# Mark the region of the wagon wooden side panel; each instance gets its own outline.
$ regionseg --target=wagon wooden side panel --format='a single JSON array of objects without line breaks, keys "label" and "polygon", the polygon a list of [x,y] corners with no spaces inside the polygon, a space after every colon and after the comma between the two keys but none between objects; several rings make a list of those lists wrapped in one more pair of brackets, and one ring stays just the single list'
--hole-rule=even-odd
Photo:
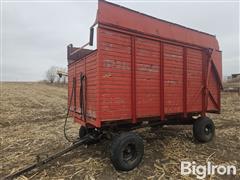
[{"label": "wagon wooden side panel", "polygon": [[215,71],[212,67],[209,74],[208,90],[207,95],[207,111],[211,112],[215,112],[219,111],[220,107],[220,94],[219,90],[220,88],[219,84],[217,80],[217,76]]},{"label": "wagon wooden side panel", "polygon": [[96,120],[96,115],[97,107],[96,109],[97,99],[97,52],[96,52],[84,60],[86,61],[85,68],[85,72],[87,80],[86,81],[86,110],[87,116],[89,119]]},{"label": "wagon wooden side panel", "polygon": [[[73,92],[73,88],[75,73],[75,68],[74,64],[72,64],[68,66],[68,105],[70,109],[70,113],[74,111],[74,102],[73,99],[72,101],[73,97],[71,98]],[[73,116],[75,115],[73,114],[72,114]]]},{"label": "wagon wooden side panel", "polygon": [[180,46],[172,45],[168,44],[164,44],[164,74],[164,112],[167,114],[171,114],[182,113],[183,111],[183,48]]},{"label": "wagon wooden side panel", "polygon": [[187,93],[186,91],[187,97],[187,111],[190,112],[201,112],[202,110],[203,86],[204,88],[203,69],[203,61],[204,61],[202,53],[204,52],[195,49],[187,48],[187,62],[186,66],[187,72],[186,77],[187,75]]},{"label": "wagon wooden side panel", "polygon": [[[220,113],[220,97],[222,70],[221,53],[215,36],[162,20],[104,1],[99,1],[98,11],[95,24],[98,24],[97,31],[97,50],[94,51],[82,48],[72,48],[73,52],[69,56],[69,69],[68,102],[70,106],[71,115],[75,117],[75,121],[85,125],[88,124],[99,128],[106,125],[119,122],[136,123],[145,120],[149,121],[154,120],[166,121],[171,118],[180,119],[187,119],[195,115],[200,115],[204,117],[208,112],[215,113]],[[80,95],[81,87],[80,74],[86,75],[85,94],[83,99]],[[82,99],[84,100],[84,106],[86,109],[86,117],[83,117],[81,106]],[[73,99],[70,104],[72,88],[73,90]],[[128,19],[135,19],[134,23]]]},{"label": "wagon wooden side panel", "polygon": [[[97,100],[97,51],[93,52],[87,56],[76,60],[68,66],[68,105],[70,105],[70,113],[75,119],[75,121],[80,123],[81,124],[85,124],[86,122],[91,124],[96,125],[97,121],[96,122]],[[86,115],[86,119],[83,118],[83,109],[82,109],[80,104],[82,100],[84,101],[86,109],[85,111]],[[85,75],[86,79],[85,84],[81,84],[81,75]],[[82,97],[81,98],[80,92],[81,86],[85,86],[83,88],[84,93],[83,91],[84,96]]]},{"label": "wagon wooden side panel", "polygon": [[116,120],[131,119],[131,57],[131,36],[120,33],[103,29],[100,28],[98,32],[98,47],[100,55],[99,61],[100,77],[100,97],[99,101],[101,110],[101,120],[104,121]]},{"label": "wagon wooden side panel", "polygon": [[136,83],[136,93],[135,91],[136,97],[136,118],[153,117],[160,117],[160,46],[159,42],[138,37],[135,40],[135,69],[136,77],[135,75]]}]

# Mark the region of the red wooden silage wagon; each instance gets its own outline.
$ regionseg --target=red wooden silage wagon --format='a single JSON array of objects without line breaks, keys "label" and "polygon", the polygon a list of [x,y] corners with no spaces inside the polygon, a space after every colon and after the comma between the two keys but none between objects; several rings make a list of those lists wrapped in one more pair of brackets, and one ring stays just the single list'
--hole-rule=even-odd
[{"label": "red wooden silage wagon", "polygon": [[[116,169],[123,170],[131,170],[139,164],[143,155],[143,143],[141,138],[135,133],[129,131],[138,127],[151,126],[158,126],[166,124],[193,124],[193,133],[195,138],[202,142],[210,141],[214,135],[214,125],[211,119],[207,118],[205,113],[220,113],[220,96],[222,72],[221,52],[216,37],[212,35],[162,20],[104,1],[99,1],[96,21],[90,29],[90,41],[85,45],[93,45],[94,26],[97,33],[96,50],[75,47],[68,45],[68,101],[70,113],[74,120],[82,125],[79,132],[80,138],[88,134],[98,136],[105,133],[118,134],[114,136],[111,148],[111,159]],[[117,133],[122,130],[126,132]]]}]

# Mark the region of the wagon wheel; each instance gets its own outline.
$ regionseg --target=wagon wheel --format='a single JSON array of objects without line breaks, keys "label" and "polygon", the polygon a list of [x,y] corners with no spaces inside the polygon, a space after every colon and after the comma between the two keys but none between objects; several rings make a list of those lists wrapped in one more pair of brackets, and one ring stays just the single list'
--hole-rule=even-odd
[{"label": "wagon wheel", "polygon": [[206,117],[200,117],[194,122],[193,127],[193,132],[194,138],[198,140],[200,142],[208,142],[212,140],[215,134],[215,126],[213,122],[210,118]]},{"label": "wagon wheel", "polygon": [[86,127],[82,126],[79,128],[79,137],[80,139],[87,135],[88,129]]},{"label": "wagon wheel", "polygon": [[125,132],[114,138],[110,149],[110,157],[112,162],[114,166],[117,170],[128,171],[129,171],[135,168],[141,162],[144,152],[144,147],[142,138],[135,133],[131,132]]}]

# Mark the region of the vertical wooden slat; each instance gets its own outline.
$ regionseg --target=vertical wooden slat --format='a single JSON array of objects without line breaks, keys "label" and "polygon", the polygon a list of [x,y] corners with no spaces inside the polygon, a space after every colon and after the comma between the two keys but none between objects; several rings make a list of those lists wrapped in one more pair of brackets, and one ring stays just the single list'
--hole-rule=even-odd
[{"label": "vertical wooden slat", "polygon": [[132,36],[131,39],[131,102],[132,118],[132,122],[135,123],[136,123],[136,70],[135,53],[135,36]]},{"label": "vertical wooden slat", "polygon": [[208,51],[207,58],[207,70],[205,80],[204,97],[205,95],[205,107],[204,111],[206,114],[208,107],[208,100],[209,94],[208,90],[209,92],[209,86],[208,88],[209,84],[209,80],[212,68],[212,62],[211,55]]},{"label": "vertical wooden slat", "polygon": [[206,52],[204,51],[202,51],[202,111],[201,115],[204,117],[206,114],[206,92],[205,94],[206,89],[205,91],[206,85],[206,65],[207,67],[206,58]]},{"label": "vertical wooden slat", "polygon": [[164,46],[163,42],[160,42],[160,116],[161,120],[163,120],[165,115],[164,112]]},{"label": "vertical wooden slat", "polygon": [[102,67],[101,62],[102,58],[100,48],[101,48],[100,45],[101,37],[102,35],[101,30],[99,27],[97,30],[97,50],[98,48],[96,63],[96,67],[97,71],[96,76],[96,82],[97,80],[96,85],[96,126],[99,127],[101,126],[101,74],[100,76],[102,69],[101,69]]},{"label": "vertical wooden slat", "polygon": [[183,47],[183,112],[185,119],[187,116],[187,48],[185,47]]},{"label": "vertical wooden slat", "polygon": [[[84,92],[84,96],[85,108],[85,112],[83,112],[87,115],[87,82],[88,82],[87,77],[87,67],[86,66],[87,62],[87,58],[84,58],[84,69],[85,73],[84,71],[85,77],[85,83],[84,81],[85,84],[84,89],[85,87]],[[87,121],[87,116],[86,117],[85,121]]]},{"label": "vertical wooden slat", "polygon": [[74,77],[73,80],[73,90],[74,104],[74,111],[76,114],[76,77]]}]

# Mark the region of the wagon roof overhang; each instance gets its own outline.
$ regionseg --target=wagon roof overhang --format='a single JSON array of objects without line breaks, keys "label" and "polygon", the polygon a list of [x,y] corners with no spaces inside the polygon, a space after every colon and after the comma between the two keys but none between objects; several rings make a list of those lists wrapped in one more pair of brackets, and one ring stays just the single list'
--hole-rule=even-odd
[{"label": "wagon roof overhang", "polygon": [[219,50],[218,42],[215,35],[189,28],[182,25],[166,21],[131,9],[103,0],[99,0],[98,4],[97,23],[103,24],[111,26],[116,26],[126,28],[130,30],[136,30],[143,33],[160,37],[172,40],[195,45],[216,50]]}]

